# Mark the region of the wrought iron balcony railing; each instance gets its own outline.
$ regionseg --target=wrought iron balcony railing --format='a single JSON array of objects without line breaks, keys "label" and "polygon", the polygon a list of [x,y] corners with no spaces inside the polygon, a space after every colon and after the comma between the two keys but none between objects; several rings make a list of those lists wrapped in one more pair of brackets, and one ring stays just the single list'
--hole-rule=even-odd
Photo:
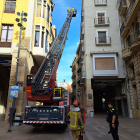
[{"label": "wrought iron balcony railing", "polygon": [[122,7],[126,5],[126,0],[122,0],[120,3],[119,9],[118,10],[120,14]]},{"label": "wrought iron balcony railing", "polygon": [[120,29],[120,35],[121,35],[125,27],[125,22],[123,22]]},{"label": "wrought iron balcony railing", "polygon": [[8,40],[4,39],[1,38],[0,41],[0,47],[11,47],[11,45],[12,39],[6,39]]},{"label": "wrought iron balcony railing", "polygon": [[137,32],[135,33],[132,35],[131,35],[129,40],[128,40],[130,48],[133,44],[138,43],[138,36]]},{"label": "wrought iron balcony railing", "polygon": [[138,25],[137,28],[137,33],[139,37],[140,34],[140,25]]},{"label": "wrought iron balcony railing", "polygon": [[103,36],[105,37],[95,37],[95,43],[98,44],[111,44],[111,37],[107,36]]},{"label": "wrought iron balcony railing", "polygon": [[97,25],[107,25],[111,22],[109,22],[109,18],[107,17],[105,18],[95,18],[94,20],[94,24]]},{"label": "wrought iron balcony railing", "polygon": [[128,9],[125,17],[125,21],[127,21],[127,20],[130,15],[132,9],[136,0],[131,0],[131,2]]}]

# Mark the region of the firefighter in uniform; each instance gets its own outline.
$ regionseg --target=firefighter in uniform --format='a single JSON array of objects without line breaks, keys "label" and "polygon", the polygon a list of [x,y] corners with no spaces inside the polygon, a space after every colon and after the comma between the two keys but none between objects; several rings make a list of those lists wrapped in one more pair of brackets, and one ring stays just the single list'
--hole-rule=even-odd
[{"label": "firefighter in uniform", "polygon": [[78,140],[79,138],[80,131],[81,133],[84,128],[84,126],[81,115],[80,109],[79,105],[80,107],[80,102],[77,100],[75,100],[73,104],[74,107],[70,110],[69,114],[70,118],[70,128],[72,132],[73,140]]},{"label": "firefighter in uniform", "polygon": [[118,119],[117,110],[113,108],[113,103],[110,102],[108,105],[109,110],[108,113],[108,117],[106,119],[109,124],[110,130],[108,133],[109,135],[111,133],[114,140],[119,140],[118,131],[119,122]]}]

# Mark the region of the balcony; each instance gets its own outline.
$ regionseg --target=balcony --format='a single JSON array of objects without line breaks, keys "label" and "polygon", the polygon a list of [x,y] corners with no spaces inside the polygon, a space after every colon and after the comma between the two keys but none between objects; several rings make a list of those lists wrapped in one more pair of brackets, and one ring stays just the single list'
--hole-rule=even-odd
[{"label": "balcony", "polygon": [[107,17],[105,18],[95,18],[94,21],[95,26],[109,26],[110,22],[109,23],[109,18]]},{"label": "balcony", "polygon": [[77,81],[77,83],[80,82],[80,84],[84,84],[85,78],[85,71],[82,71],[79,75]]},{"label": "balcony", "polygon": [[131,57],[132,52],[131,52],[129,47],[127,47],[123,49],[122,52],[122,57],[124,61],[126,61],[130,59]]},{"label": "balcony", "polygon": [[72,73],[76,68],[75,64],[72,68]]},{"label": "balcony", "polygon": [[73,80],[76,76],[76,73],[73,73],[72,78]]},{"label": "balcony", "polygon": [[95,6],[106,6],[107,4],[107,0],[94,0]]},{"label": "balcony", "polygon": [[131,81],[134,80],[135,80],[135,74],[131,72],[129,75],[129,77]]},{"label": "balcony", "polygon": [[121,15],[122,17],[125,13],[127,9],[127,7],[126,0],[122,0],[120,3],[119,9],[118,9],[120,17]]},{"label": "balcony", "polygon": [[104,37],[95,37],[95,42],[96,46],[110,46],[111,44],[111,37],[106,36]]},{"label": "balcony", "polygon": [[12,39],[7,39],[7,41],[4,39],[0,39],[0,47],[2,47],[6,48],[7,46],[7,48],[11,47],[12,41]]},{"label": "balcony", "polygon": [[124,38],[127,34],[129,30],[128,28],[125,28],[125,22],[123,22],[121,26],[120,31],[121,38]]},{"label": "balcony", "polygon": [[80,53],[76,61],[78,64],[78,62],[83,60],[83,57],[81,55],[81,53]]},{"label": "balcony", "polygon": [[76,86],[76,82],[75,79],[72,83],[72,86]]},{"label": "balcony", "polygon": [[138,25],[137,28],[138,39],[140,42],[140,25]]},{"label": "balcony", "polygon": [[140,1],[140,0],[131,0],[131,2],[128,9],[126,13],[125,20],[126,24],[124,25],[127,27],[131,27],[132,25],[132,24],[137,17],[139,15],[137,15],[139,11]]},{"label": "balcony", "polygon": [[[84,28],[85,27],[81,26],[81,30],[80,37],[81,40],[84,40]],[[83,23],[83,22],[82,21],[82,23]]]},{"label": "balcony", "polygon": [[77,69],[77,72],[82,68],[82,64],[84,63],[80,63]]},{"label": "balcony", "polygon": [[137,32],[135,33],[134,34],[130,36],[129,45],[130,47],[130,51],[134,52],[138,50],[140,47],[140,43],[138,39],[138,36]]}]

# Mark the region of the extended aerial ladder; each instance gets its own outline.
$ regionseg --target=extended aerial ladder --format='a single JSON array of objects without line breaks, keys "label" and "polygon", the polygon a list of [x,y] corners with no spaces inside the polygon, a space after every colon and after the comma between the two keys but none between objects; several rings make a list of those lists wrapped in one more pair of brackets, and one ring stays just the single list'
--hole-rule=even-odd
[{"label": "extended aerial ladder", "polygon": [[76,17],[77,11],[73,8],[71,11],[69,7],[68,11],[68,15],[59,33],[53,42],[50,50],[41,65],[36,75],[29,75],[27,76],[26,97],[28,101],[34,101],[43,102],[43,106],[26,106],[25,109],[24,119],[23,123],[27,124],[28,123],[33,124],[40,123],[38,124],[47,123],[59,123],[63,124],[67,122],[68,120],[68,113],[70,109],[70,106],[69,101],[70,101],[68,92],[63,93],[61,88],[55,88],[56,72],[62,55],[67,38],[67,35],[69,30],[72,17]]}]

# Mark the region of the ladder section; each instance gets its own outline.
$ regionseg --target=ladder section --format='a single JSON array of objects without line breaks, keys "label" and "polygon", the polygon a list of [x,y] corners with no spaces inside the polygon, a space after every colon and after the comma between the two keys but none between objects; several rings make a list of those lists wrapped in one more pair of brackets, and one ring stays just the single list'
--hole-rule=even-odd
[{"label": "ladder section", "polygon": [[67,17],[65,22],[60,31],[59,35],[57,36],[52,44],[50,52],[48,53],[40,67],[35,77],[32,82],[32,95],[45,95],[49,94],[49,82],[51,78],[52,74],[57,62],[61,57],[65,44],[66,40],[67,40],[67,36],[69,29],[70,25],[73,15],[72,11],[71,14],[68,14],[68,17]]}]

